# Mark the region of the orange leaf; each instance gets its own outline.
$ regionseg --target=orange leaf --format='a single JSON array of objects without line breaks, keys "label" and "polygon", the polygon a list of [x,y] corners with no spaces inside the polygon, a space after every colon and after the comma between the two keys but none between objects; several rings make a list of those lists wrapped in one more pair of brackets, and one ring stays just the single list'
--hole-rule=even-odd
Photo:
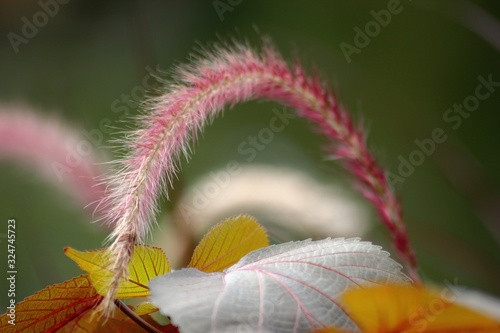
[{"label": "orange leaf", "polygon": [[122,312],[116,309],[113,313],[111,317],[100,317],[100,313],[96,313],[93,311],[88,311],[77,318],[69,322],[63,327],[56,332],[59,333],[107,333],[111,332],[116,333],[145,333],[144,329],[138,325]]},{"label": "orange leaf", "polygon": [[43,332],[54,332],[78,317],[88,312],[99,302],[101,298],[92,286],[87,275],[82,275],[62,283],[47,287],[22,301],[15,306],[15,326],[9,324],[10,317],[8,312],[0,317],[0,331],[8,333],[13,332],[21,333],[22,332],[30,333]]},{"label": "orange leaf", "polygon": [[[139,326],[128,317],[121,310],[115,310],[111,317],[103,318],[94,310],[102,298],[93,287],[88,275],[81,275],[68,281],[45,288],[17,304],[15,308],[15,326],[8,322],[12,320],[8,312],[0,317],[0,331],[7,333],[71,333],[106,333],[110,332],[135,333],[144,333],[144,329]],[[168,332],[169,327],[157,324],[148,316],[142,318],[162,331]]]},{"label": "orange leaf", "polygon": [[222,271],[236,263],[237,261],[250,252],[269,245],[267,235],[264,229],[254,218],[247,215],[241,215],[227,219],[221,222],[211,229],[203,238],[194,251],[193,255],[188,267],[196,268],[206,273]]},{"label": "orange leaf", "polygon": [[[129,278],[123,279],[117,293],[116,297],[122,299],[126,298],[145,297],[149,296],[148,282],[153,278],[170,272],[170,266],[164,252],[159,248],[139,245],[135,247],[129,267]],[[81,252],[68,247],[64,249],[66,255],[77,263],[79,267],[89,273],[90,279],[94,287],[100,295],[106,296],[108,289],[108,281],[112,278],[113,273],[110,269],[111,265],[109,264],[108,249],[102,249],[91,251]]]},{"label": "orange leaf", "polygon": [[[439,293],[435,293],[426,288],[391,285],[389,286],[375,287],[354,289],[345,293],[343,300],[349,313],[364,333],[379,332],[403,332],[407,333],[416,332],[476,332],[487,333],[500,332],[500,322],[465,307],[454,302],[456,297],[450,290]],[[333,330],[325,332],[339,332]]]}]

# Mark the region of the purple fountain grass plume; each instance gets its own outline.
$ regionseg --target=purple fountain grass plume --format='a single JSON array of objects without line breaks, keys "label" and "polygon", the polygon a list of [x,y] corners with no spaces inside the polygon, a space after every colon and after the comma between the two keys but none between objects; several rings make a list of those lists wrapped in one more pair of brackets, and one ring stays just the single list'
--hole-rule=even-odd
[{"label": "purple fountain grass plume", "polygon": [[238,103],[254,99],[262,99],[276,101],[295,109],[301,115],[309,119],[329,141],[327,150],[330,157],[342,159],[347,169],[353,173],[359,181],[363,193],[375,206],[383,222],[390,230],[396,249],[401,256],[413,278],[418,280],[416,259],[409,243],[403,222],[400,201],[389,185],[384,171],[380,169],[367,147],[363,130],[355,127],[347,113],[342,110],[331,91],[317,78],[307,77],[299,64],[290,67],[266,41],[260,54],[253,50],[247,45],[222,46],[216,47],[197,58],[191,64],[180,67],[176,72],[173,83],[167,85],[165,94],[153,100],[144,116],[140,120],[141,128],[125,137],[124,142],[130,152],[119,163],[120,169],[110,181],[112,185],[111,192],[103,204],[108,209],[108,221],[116,225],[111,235],[110,258],[114,276],[111,282],[108,296],[103,304],[104,309],[110,305],[122,278],[128,274],[127,267],[135,242],[142,242],[150,229],[156,208],[156,200],[162,189],[166,189],[166,182],[171,182],[178,168],[178,161],[181,154],[188,156],[190,142],[203,127],[207,120],[211,119],[227,105],[232,106]]},{"label": "purple fountain grass plume", "polygon": [[105,189],[103,184],[99,184],[96,179],[103,174],[97,164],[103,162],[103,158],[90,151],[79,154],[79,146],[84,145],[91,148],[90,144],[78,132],[54,117],[50,118],[44,118],[25,106],[10,106],[2,105],[0,109],[0,159],[15,162],[35,171],[45,179],[56,185],[76,198],[84,206],[96,206],[103,198]]}]

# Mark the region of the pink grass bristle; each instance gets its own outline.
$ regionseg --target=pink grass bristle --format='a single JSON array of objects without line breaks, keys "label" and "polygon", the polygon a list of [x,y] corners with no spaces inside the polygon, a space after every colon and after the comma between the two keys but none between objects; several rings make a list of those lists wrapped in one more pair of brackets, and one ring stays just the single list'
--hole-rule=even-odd
[{"label": "pink grass bristle", "polygon": [[338,104],[334,95],[319,80],[308,77],[298,63],[291,69],[268,43],[266,43],[260,55],[247,45],[236,44],[231,47],[217,47],[192,63],[177,70],[174,83],[167,85],[165,94],[153,100],[145,115],[140,120],[141,128],[125,138],[124,144],[131,151],[119,163],[119,171],[111,178],[112,190],[103,204],[108,210],[108,221],[116,226],[110,237],[112,268],[115,273],[104,308],[111,303],[121,279],[128,274],[127,265],[136,242],[142,242],[151,227],[156,209],[156,202],[161,190],[167,190],[166,182],[170,183],[175,174],[180,154],[188,155],[190,139],[196,136],[208,119],[212,118],[227,105],[232,106],[238,103],[254,99],[262,99],[276,101],[295,109],[301,115],[309,119],[330,142],[327,151],[330,157],[342,159],[345,167],[358,179],[362,194],[374,204],[383,222],[391,233],[396,249],[405,263],[411,276],[418,281],[417,266],[415,256],[410,246],[403,222],[400,201],[389,185],[385,173],[378,165],[366,146],[363,129],[356,129],[349,116]]},{"label": "pink grass bristle", "polygon": [[[21,165],[39,175],[75,198],[80,205],[92,211],[103,198],[105,190],[104,185],[98,182],[98,178],[102,175],[104,169],[101,164],[105,161],[103,157],[98,155],[89,142],[76,130],[54,117],[44,117],[25,106],[19,106],[1,105],[0,110],[0,158]],[[84,146],[91,149],[81,152],[78,148]]]}]

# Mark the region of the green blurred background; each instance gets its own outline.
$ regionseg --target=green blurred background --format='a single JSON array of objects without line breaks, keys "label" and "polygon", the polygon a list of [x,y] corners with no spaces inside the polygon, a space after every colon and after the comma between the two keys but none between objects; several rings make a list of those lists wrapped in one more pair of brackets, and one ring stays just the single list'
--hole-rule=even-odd
[{"label": "green blurred background", "polygon": [[[421,264],[422,274],[426,280],[439,283],[456,280],[462,285],[500,296],[500,172],[499,144],[500,140],[500,91],[493,92],[456,131],[443,121],[445,111],[474,92],[480,75],[500,81],[500,7],[497,1],[401,1],[402,11],[347,63],[339,45],[343,42],[353,44],[355,30],[373,19],[369,11],[387,9],[388,1],[184,1],[133,1],[73,0],[60,6],[58,13],[15,53],[7,36],[10,31],[20,35],[24,16],[30,20],[41,8],[38,1],[3,0],[0,4],[0,104],[21,102],[48,114],[57,114],[73,126],[88,130],[99,128],[102,118],[109,118],[118,127],[134,126],[119,123],[119,114],[111,111],[113,102],[142,84],[147,67],[167,70],[188,59],[188,54],[201,45],[234,37],[258,46],[262,35],[269,35],[288,60],[298,54],[305,65],[331,83],[343,103],[369,129],[369,143],[383,164],[395,173],[400,155],[406,158],[416,148],[414,140],[428,138],[434,128],[441,127],[449,137],[403,184],[399,184],[410,238]],[[99,248],[107,234],[107,229],[93,223],[89,212],[28,168],[3,160],[0,164],[0,233],[5,233],[7,218],[17,218],[18,301],[50,284],[64,281],[82,272],[62,252],[67,245],[81,250]],[[324,160],[322,152],[323,139],[310,130],[306,120],[296,119],[252,163],[293,167],[323,182],[341,184],[370,209],[370,234],[363,237],[393,252],[387,235],[373,210],[352,188],[351,178],[331,162]],[[235,145],[267,125],[272,116],[273,103],[250,102],[237,106],[209,126],[195,147],[195,153],[189,163],[184,162],[177,191],[233,159],[242,161]],[[4,271],[7,256],[5,239],[1,238],[0,268]],[[105,144],[94,148],[96,153],[112,157],[114,152]],[[228,9],[220,16],[214,5],[223,6]],[[135,102],[129,109],[133,115],[140,111]],[[172,209],[163,199],[162,208],[165,213]],[[6,294],[0,296],[1,309],[6,305]]]}]

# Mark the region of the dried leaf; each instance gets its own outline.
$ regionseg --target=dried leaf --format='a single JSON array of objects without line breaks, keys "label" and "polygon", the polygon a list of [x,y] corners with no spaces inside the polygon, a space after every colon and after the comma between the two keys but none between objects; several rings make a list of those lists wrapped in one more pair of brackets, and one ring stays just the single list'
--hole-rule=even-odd
[{"label": "dried leaf", "polygon": [[116,310],[111,317],[103,318],[94,311],[102,298],[93,287],[88,275],[82,275],[65,282],[48,287],[27,298],[16,305],[15,318],[15,326],[8,323],[11,319],[7,313],[0,317],[0,331],[7,333],[50,333],[54,332],[61,333],[105,333],[110,332],[141,333],[145,331],[120,311]]},{"label": "dried leaf", "polygon": [[457,297],[451,290],[444,290],[438,293],[422,287],[418,288],[392,285],[388,286],[358,289],[347,292],[342,298],[345,305],[354,320],[365,333],[377,332],[381,333],[398,332],[404,332],[408,333],[415,332],[474,332],[487,333],[500,332],[500,322],[465,307],[454,302]]},{"label": "dried leaf", "polygon": [[399,271],[401,266],[388,257],[388,253],[368,242],[362,242],[358,239],[339,239],[293,242],[272,246],[254,251],[244,257],[235,265],[221,273],[205,273],[193,268],[184,269],[153,279],[150,283],[152,303],[157,306],[164,315],[170,316],[173,323],[185,332],[236,332],[245,330],[251,332],[309,332],[314,329],[331,325],[352,330],[358,328],[340,303],[340,296],[346,289],[362,285],[394,283],[408,283],[409,279]]},{"label": "dried leaf", "polygon": [[[149,297],[149,292],[148,283],[153,278],[170,272],[170,266],[164,252],[159,248],[139,245],[135,247],[129,267],[129,276],[127,280],[123,279],[117,293],[116,297],[120,299],[142,297]],[[113,275],[110,268],[108,253],[108,249],[103,249],[92,251],[80,252],[69,247],[64,249],[66,255],[76,262],[80,268],[88,272],[93,286],[101,296],[106,296],[108,289],[108,282]]]},{"label": "dried leaf", "polygon": [[94,289],[87,275],[82,275],[62,283],[47,287],[22,301],[16,305],[15,312],[15,327],[7,322],[12,319],[8,317],[8,312],[0,317],[0,331],[9,333],[14,332],[20,333],[25,332],[35,333],[36,332],[53,332],[81,316],[91,311],[101,298]]},{"label": "dried leaf", "polygon": [[207,273],[221,271],[235,264],[237,261],[250,252],[269,245],[268,237],[264,229],[253,217],[246,215],[239,215],[220,222],[207,233],[195,249],[191,260],[188,267],[196,268]]},{"label": "dried leaf", "polygon": [[111,317],[100,317],[100,313],[94,313],[93,311],[89,311],[69,322],[63,327],[56,332],[58,333],[107,333],[111,332],[116,333],[145,333],[144,329],[139,326],[128,317],[124,313],[117,309],[115,309]]}]

